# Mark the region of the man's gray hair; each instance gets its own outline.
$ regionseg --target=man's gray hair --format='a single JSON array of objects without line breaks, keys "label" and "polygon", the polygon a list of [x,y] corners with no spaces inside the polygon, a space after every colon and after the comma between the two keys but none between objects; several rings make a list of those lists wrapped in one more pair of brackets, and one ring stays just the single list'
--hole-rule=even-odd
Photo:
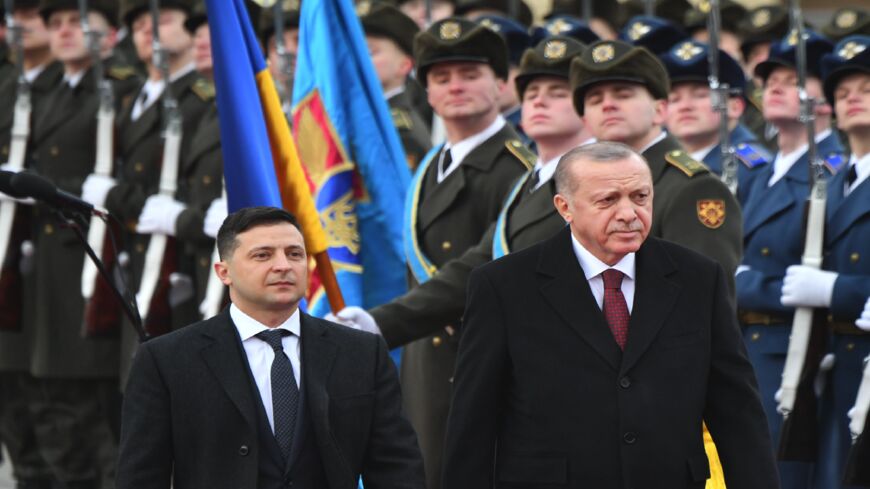
[{"label": "man's gray hair", "polygon": [[557,193],[567,197],[575,192],[579,183],[571,174],[571,168],[576,161],[583,160],[597,162],[607,162],[620,161],[635,157],[646,163],[645,158],[630,147],[624,144],[616,142],[597,142],[576,147],[572,149],[560,158],[554,175],[554,179]]}]

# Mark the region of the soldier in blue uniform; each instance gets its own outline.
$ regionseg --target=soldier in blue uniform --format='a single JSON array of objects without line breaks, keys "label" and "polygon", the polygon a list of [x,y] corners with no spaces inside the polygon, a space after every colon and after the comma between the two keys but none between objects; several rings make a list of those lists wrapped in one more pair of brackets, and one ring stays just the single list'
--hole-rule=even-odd
[{"label": "soldier in blue uniform", "polygon": [[[800,119],[796,63],[796,37],[787,36],[772,47],[770,57],[756,67],[756,75],[764,82],[763,103],[765,119],[778,128],[778,143],[780,150],[772,164],[765,167],[753,181],[749,190],[750,197],[744,207],[744,256],[736,275],[738,314],[743,327],[748,353],[757,375],[762,402],[767,414],[773,440],[778,440],[783,418],[776,410],[775,393],[780,386],[794,310],[792,304],[783,305],[780,301],[780,292],[787,267],[800,262],[803,249],[804,209],[810,186],[810,170],[807,155],[807,131]],[[822,93],[819,66],[820,58],[833,47],[826,39],[812,33],[807,41],[807,90],[809,95],[821,99]],[[819,156],[841,150],[837,137],[830,129],[830,106],[820,104],[816,111],[816,128]],[[782,488],[807,488],[812,464],[796,462],[779,462]]]},{"label": "soldier in blue uniform", "polygon": [[782,302],[786,305],[829,309],[827,318],[831,337],[829,349],[834,356],[834,364],[829,372],[821,405],[822,434],[819,459],[814,480],[816,488],[850,487],[842,485],[843,470],[851,441],[847,412],[854,404],[863,369],[862,362],[870,353],[870,332],[856,327],[855,322],[862,312],[866,298],[870,293],[870,181],[870,137],[870,37],[866,36],[851,36],[840,41],[831,53],[822,59],[825,97],[834,105],[838,126],[848,137],[852,153],[847,166],[829,181],[826,211],[825,256],[823,271],[800,265],[789,267],[782,290]]},{"label": "soldier in blue uniform", "polygon": [[[712,107],[711,93],[708,83],[709,69],[707,45],[696,41],[686,41],[677,44],[660,58],[668,71],[671,81],[667,113],[668,132],[674,135],[695,160],[701,161],[718,175],[722,175],[723,169],[719,130],[720,116]],[[730,142],[734,149],[738,164],[738,201],[745,206],[751,182],[772,159],[771,155],[756,139],[753,133],[739,121],[747,103],[743,97],[746,81],[741,66],[730,56],[722,50],[719,54],[719,81],[729,87],[729,96],[727,105]]]}]

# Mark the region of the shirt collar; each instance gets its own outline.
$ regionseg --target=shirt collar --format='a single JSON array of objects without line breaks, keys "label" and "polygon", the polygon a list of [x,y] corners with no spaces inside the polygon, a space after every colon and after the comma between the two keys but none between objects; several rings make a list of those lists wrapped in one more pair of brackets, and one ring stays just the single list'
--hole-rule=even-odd
[{"label": "shirt collar", "polygon": [[[870,153],[869,153],[860,158],[853,154],[850,158],[850,166],[855,164],[856,168],[857,178],[853,186],[853,188],[865,180],[870,176]],[[841,170],[842,171],[848,171],[848,168]]]},{"label": "shirt collar", "polygon": [[81,70],[73,74],[64,74],[64,81],[69,84],[70,87],[75,88],[80,83],[83,78],[85,74],[85,70]]},{"label": "shirt collar", "polygon": [[33,83],[38,76],[43,72],[47,65],[48,64],[43,64],[25,71],[24,76],[28,83]]},{"label": "shirt collar", "polygon": [[404,93],[405,89],[404,85],[399,85],[399,86],[384,92],[384,98],[385,100],[389,100],[398,95]]},{"label": "shirt collar", "polygon": [[719,143],[715,143],[697,151],[689,153],[692,158],[697,161],[703,161],[707,157],[714,147],[716,147]]},{"label": "shirt collar", "polygon": [[639,153],[641,154],[656,144],[664,139],[667,135],[667,133],[663,130],[662,130],[659,135],[655,138],[638,152]]},{"label": "shirt collar", "polygon": [[287,320],[276,328],[270,328],[259,322],[240,310],[235,304],[231,304],[229,312],[232,320],[238,331],[243,342],[255,336],[259,333],[263,331],[275,329],[284,329],[289,331],[298,337],[301,337],[300,314],[298,307],[294,312]]},{"label": "shirt collar", "polygon": [[501,130],[506,123],[505,119],[501,115],[497,115],[494,121],[484,130],[474,135],[460,141],[454,144],[446,143],[445,148],[451,151],[452,166],[458,166],[471,151]]},{"label": "shirt collar", "polygon": [[169,78],[169,82],[172,83],[186,75],[191,72],[195,70],[195,62],[190,62],[182,67],[174,73],[170,74]]},{"label": "shirt collar", "polygon": [[596,257],[583,246],[572,233],[571,236],[575,254],[584,272],[587,281],[599,275],[608,269],[612,268],[618,270],[631,280],[635,279],[636,264],[635,261],[635,253],[628,253],[618,262],[612,266],[607,265]]}]

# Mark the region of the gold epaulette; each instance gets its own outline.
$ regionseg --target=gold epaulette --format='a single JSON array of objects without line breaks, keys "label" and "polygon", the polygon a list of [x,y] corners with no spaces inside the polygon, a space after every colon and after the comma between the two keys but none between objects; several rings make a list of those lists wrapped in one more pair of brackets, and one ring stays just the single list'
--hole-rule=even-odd
[{"label": "gold epaulette", "polygon": [[533,167],[538,157],[518,139],[511,139],[505,142],[505,146],[511,154],[512,154],[530,171]]},{"label": "gold epaulette", "polygon": [[395,107],[390,109],[393,122],[397,130],[411,130],[413,127],[413,123],[410,114],[404,109],[397,107]]},{"label": "gold epaulette", "polygon": [[200,78],[192,85],[191,90],[200,98],[204,101],[208,101],[212,100],[215,96],[215,89],[214,84],[202,78]]},{"label": "gold epaulette", "polygon": [[116,65],[108,68],[106,75],[109,78],[117,80],[125,80],[136,75],[136,70],[133,66]]},{"label": "gold epaulette", "polygon": [[694,159],[689,154],[682,150],[674,150],[669,152],[665,156],[665,160],[670,164],[678,169],[691,178],[698,174],[704,173],[709,171],[708,167]]}]

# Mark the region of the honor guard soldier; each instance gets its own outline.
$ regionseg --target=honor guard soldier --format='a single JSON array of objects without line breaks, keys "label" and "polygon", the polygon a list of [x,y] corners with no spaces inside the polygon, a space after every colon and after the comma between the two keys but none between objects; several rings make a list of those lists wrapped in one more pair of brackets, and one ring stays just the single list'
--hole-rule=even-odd
[{"label": "honor guard soldier", "polygon": [[[173,195],[157,194],[167,163],[176,162],[174,170],[180,174],[178,162],[185,161],[190,150],[191,140],[202,117],[213,103],[214,93],[213,86],[196,72],[193,57],[193,38],[183,26],[193,8],[189,0],[161,0],[159,10],[160,22],[158,31],[165,55],[165,67],[155,65],[152,47],[152,18],[147,0],[130,1],[122,15],[125,23],[132,31],[139,57],[148,67],[149,77],[138,92],[133,102],[121,112],[119,120],[118,169],[114,178],[93,174],[88,177],[83,186],[83,199],[95,205],[104,206],[126,226],[125,245],[128,261],[125,272],[127,284],[134,293],[138,292],[143,278],[159,272],[158,288],[152,297],[159,301],[156,308],[140,303],[138,309],[150,308],[142,315],[148,329],[149,317],[157,321],[148,333],[156,335],[194,321],[198,315],[188,265],[177,263],[175,240],[166,241],[166,259],[153,268],[145,266],[151,235],[176,236],[178,219],[187,207]],[[121,380],[122,386],[137,343],[130,325],[124,324],[121,329]],[[176,145],[164,144],[164,139],[169,140],[168,122],[175,115],[181,115],[181,138],[177,155],[167,153]],[[166,96],[177,101],[177,111],[168,111]],[[170,274],[174,275],[171,289],[168,283]]]},{"label": "honor guard soldier", "polygon": [[859,7],[850,6],[842,8],[836,11],[827,25],[821,30],[823,34],[834,41],[838,41],[846,37],[857,35],[861,35],[866,36],[870,35],[870,12]]},{"label": "honor guard soldier", "polygon": [[[742,41],[740,25],[747,16],[748,10],[740,4],[732,0],[721,0],[720,5],[720,12],[721,28],[719,34],[719,48],[727,53],[735,60],[742,61],[741,45]],[[683,24],[692,39],[709,45],[710,36],[707,28],[708,24],[708,17],[711,7],[709,0],[703,0],[693,9],[687,12]]]},{"label": "honor guard soldier", "polygon": [[575,108],[581,114],[588,129],[598,140],[622,142],[641,152],[651,166],[656,196],[651,234],[682,244],[718,261],[728,273],[733,273],[740,259],[741,214],[737,201],[715,174],[688,154],[675,139],[663,131],[670,82],[664,66],[649,50],[619,41],[601,41],[588,48],[581,57],[573,59],[571,75]]},{"label": "honor guard soldier", "polygon": [[[447,142],[433,149],[420,165],[414,175],[405,208],[405,248],[413,285],[425,283],[442,267],[476,244],[495,220],[515,181],[529,170],[534,161],[534,155],[522,145],[517,134],[499,113],[498,94],[508,75],[507,49],[501,37],[490,29],[460,18],[450,18],[434,24],[414,38],[418,78],[426,84],[430,104],[444,121],[447,132]],[[453,317],[415,337],[422,338],[404,347],[401,365],[401,377],[407,413],[418,434],[427,474],[427,487],[440,487],[441,458],[450,398],[450,384],[458,343],[458,324]],[[388,343],[392,348],[409,341],[403,330],[410,324],[396,322],[396,330],[383,332]],[[361,308],[348,308],[339,313],[339,318],[351,322],[358,315],[368,315]]]},{"label": "honor guard soldier", "polygon": [[290,114],[292,101],[292,90],[298,49],[299,35],[300,5],[298,0],[283,0],[277,3],[282,10],[283,47],[285,51],[283,59],[278,50],[278,39],[276,35],[275,13],[274,7],[263,9],[260,23],[261,29],[261,37],[270,72],[275,82],[285,115]]},{"label": "honor guard soldier", "polygon": [[375,70],[391,112],[392,119],[401,139],[409,167],[413,171],[431,147],[430,135],[426,124],[419,113],[413,107],[406,85],[414,66],[413,51],[413,38],[419,30],[416,23],[396,8],[385,3],[370,4],[368,1],[357,4],[357,10],[366,35],[366,40]]},{"label": "honor guard soldier", "polygon": [[[821,61],[825,97],[833,104],[838,127],[848,138],[852,153],[845,166],[829,182],[826,208],[825,255],[822,270],[799,265],[789,267],[782,290],[782,304],[795,307],[801,306],[826,309],[830,338],[829,350],[835,357],[822,398],[820,451],[814,478],[815,487],[855,487],[841,483],[848,451],[851,444],[847,412],[855,403],[858,387],[861,382],[864,360],[870,353],[870,332],[855,326],[855,321],[860,317],[870,290],[870,184],[870,91],[870,36],[852,36],[843,39]],[[808,62],[809,67],[819,66]]]},{"label": "honor guard soldier", "polygon": [[[773,440],[780,440],[782,416],[778,411],[775,393],[780,387],[794,314],[794,307],[780,303],[780,291],[787,267],[800,263],[804,247],[804,225],[806,201],[810,191],[810,163],[807,159],[807,131],[800,119],[800,109],[795,38],[788,36],[772,47],[769,58],[756,66],[756,74],[763,83],[764,116],[778,131],[778,152],[772,164],[762,169],[751,185],[749,199],[744,206],[744,257],[736,275],[738,315],[742,326],[749,357],[755,369],[761,396]],[[807,94],[821,100],[822,90],[819,72],[821,57],[831,49],[831,43],[812,33],[807,41]],[[819,156],[840,150],[836,135],[830,131],[830,106],[821,105],[816,108],[816,133]],[[808,487],[810,464],[794,461],[779,462],[781,483],[784,488]]]},{"label": "honor guard soldier", "polygon": [[645,16],[636,16],[629,20],[620,33],[619,38],[627,43],[640,47],[644,47],[656,55],[663,54],[676,44],[687,39],[688,35],[680,26],[664,18]]},{"label": "honor guard soldier", "polygon": [[524,144],[528,145],[530,141],[521,126],[521,109],[520,100],[514,82],[518,72],[520,60],[524,53],[531,45],[531,38],[527,31],[527,28],[518,22],[504,16],[493,14],[485,14],[473,19],[479,24],[489,28],[500,35],[508,47],[509,68],[507,82],[499,96],[499,104],[502,115],[520,135]]},{"label": "honor guard soldier", "polygon": [[[708,45],[695,41],[685,41],[676,45],[660,58],[667,69],[671,84],[667,108],[667,126],[669,133],[676,137],[693,159],[703,162],[711,171],[722,176],[722,153],[720,141],[720,115],[713,109],[709,79]],[[746,80],[740,65],[724,51],[720,51],[718,77],[720,82],[729,86],[727,106],[730,143],[739,162],[738,171],[738,200],[743,206],[747,200],[751,179],[772,160],[771,155],[757,140],[754,134],[739,121],[747,102],[743,97]]]}]

